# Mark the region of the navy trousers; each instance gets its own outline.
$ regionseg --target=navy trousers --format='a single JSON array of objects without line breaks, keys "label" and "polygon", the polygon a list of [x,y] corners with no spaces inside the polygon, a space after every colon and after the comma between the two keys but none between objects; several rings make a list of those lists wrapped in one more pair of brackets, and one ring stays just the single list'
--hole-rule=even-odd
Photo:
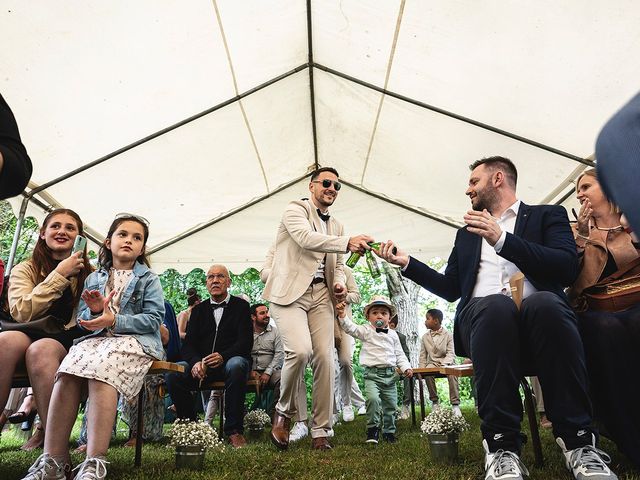
[{"label": "navy trousers", "polygon": [[525,438],[520,429],[523,411],[519,390],[519,382],[525,374],[538,376],[543,390],[546,414],[553,423],[554,435],[562,438],[570,450],[593,442],[592,434],[598,436],[592,424],[584,351],[575,314],[563,299],[551,292],[537,292],[523,300],[520,312],[509,297],[500,294],[473,298],[456,317],[457,335],[473,362],[479,415],[482,420],[481,431],[492,452],[502,449],[519,453]]},{"label": "navy trousers", "polygon": [[[222,367],[211,370],[206,379],[207,383],[214,381],[225,381],[225,415],[224,434],[243,433],[243,421],[246,386],[250,368],[249,360],[243,357],[235,356],[226,361]],[[192,392],[198,389],[199,379],[193,378],[188,365],[184,373],[174,373],[167,376],[167,385],[169,393],[175,405],[178,418],[197,419],[193,401]]]}]

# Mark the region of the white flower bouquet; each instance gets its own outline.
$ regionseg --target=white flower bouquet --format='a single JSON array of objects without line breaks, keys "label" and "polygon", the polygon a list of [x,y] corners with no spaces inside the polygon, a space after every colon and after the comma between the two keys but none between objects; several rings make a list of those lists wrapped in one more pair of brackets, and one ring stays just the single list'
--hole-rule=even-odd
[{"label": "white flower bouquet", "polygon": [[453,434],[458,434],[470,427],[468,423],[463,416],[456,416],[452,410],[447,408],[439,408],[432,411],[422,422],[420,427],[422,432],[426,434],[438,434],[442,435]]},{"label": "white flower bouquet", "polygon": [[270,424],[271,422],[270,416],[262,409],[256,409],[247,413],[244,418],[244,427],[250,429],[261,429]]},{"label": "white flower bouquet", "polygon": [[223,442],[219,439],[217,433],[208,423],[201,421],[191,421],[183,419],[177,419],[172,426],[169,435],[171,439],[170,446],[174,447],[199,446],[206,448],[211,448],[223,450],[224,446]]}]

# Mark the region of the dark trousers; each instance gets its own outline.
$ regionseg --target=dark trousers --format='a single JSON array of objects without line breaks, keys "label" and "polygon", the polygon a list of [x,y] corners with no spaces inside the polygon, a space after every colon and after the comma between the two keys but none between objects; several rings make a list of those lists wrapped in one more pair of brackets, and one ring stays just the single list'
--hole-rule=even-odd
[{"label": "dark trousers", "polygon": [[618,447],[636,466],[640,468],[640,415],[637,404],[640,393],[640,386],[634,373],[638,350],[640,346],[640,304],[623,312],[614,313],[610,312],[589,311],[578,314],[580,328],[584,343],[591,388],[591,393],[594,404],[595,417],[603,424],[607,433],[602,433],[615,441]]},{"label": "dark trousers", "polygon": [[536,292],[524,300],[520,312],[509,297],[499,294],[471,299],[455,320],[459,338],[473,362],[479,415],[482,420],[481,431],[492,452],[501,448],[519,453],[524,439],[520,429],[523,411],[519,390],[519,383],[525,373],[538,376],[543,390],[547,416],[553,423],[554,435],[563,439],[569,450],[593,443],[592,434],[597,435],[591,424],[591,406],[588,394],[587,376],[584,353],[575,314],[562,298],[550,292]]},{"label": "dark trousers", "polygon": [[[223,366],[209,371],[204,383],[219,381],[225,381],[225,413],[224,434],[243,433],[243,421],[245,394],[250,364],[245,357],[235,356],[226,361]],[[167,385],[169,393],[175,405],[178,418],[197,419],[193,401],[192,392],[198,389],[200,379],[193,378],[188,366],[184,372],[167,375]]]}]

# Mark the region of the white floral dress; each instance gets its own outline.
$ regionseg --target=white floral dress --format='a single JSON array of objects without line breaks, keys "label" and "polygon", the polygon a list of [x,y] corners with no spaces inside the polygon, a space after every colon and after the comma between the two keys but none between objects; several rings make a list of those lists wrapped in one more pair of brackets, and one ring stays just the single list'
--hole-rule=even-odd
[{"label": "white floral dress", "polygon": [[[142,387],[145,377],[154,359],[145,353],[137,339],[129,335],[123,334],[115,334],[108,330],[104,330],[101,336],[82,339],[71,348],[59,367],[57,375],[64,373],[90,379],[99,380],[112,386],[128,400],[132,400],[139,392]],[[110,308],[114,314],[118,314],[122,295],[133,276],[133,270],[118,270],[111,268],[105,291],[105,297],[114,289],[116,292],[110,303]]]}]

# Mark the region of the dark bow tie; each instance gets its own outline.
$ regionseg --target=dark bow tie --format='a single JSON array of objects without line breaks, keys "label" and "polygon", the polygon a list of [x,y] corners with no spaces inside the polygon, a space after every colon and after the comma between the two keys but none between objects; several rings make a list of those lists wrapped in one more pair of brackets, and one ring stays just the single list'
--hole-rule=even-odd
[{"label": "dark bow tie", "polygon": [[388,332],[388,328],[376,328],[376,333],[383,333],[387,334]]},{"label": "dark bow tie", "polygon": [[317,211],[318,215],[321,219],[322,220],[326,222],[330,219],[330,215],[328,214],[323,214],[318,208]]},{"label": "dark bow tie", "polygon": [[212,305],[212,309],[215,313],[215,310],[219,308],[223,308],[224,309],[227,305],[226,301],[221,303],[217,304],[210,304]]}]

